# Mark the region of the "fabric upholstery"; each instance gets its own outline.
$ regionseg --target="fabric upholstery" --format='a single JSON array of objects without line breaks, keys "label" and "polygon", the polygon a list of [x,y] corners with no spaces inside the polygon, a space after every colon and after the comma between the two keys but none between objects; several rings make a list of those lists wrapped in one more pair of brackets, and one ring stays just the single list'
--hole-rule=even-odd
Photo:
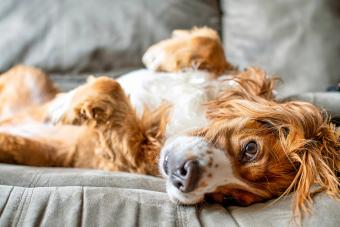
[{"label": "fabric upholstery", "polygon": [[[196,206],[179,206],[170,202],[165,192],[164,181],[159,178],[127,173],[112,173],[103,171],[83,169],[39,168],[9,165],[1,164],[0,169],[0,226],[116,226],[144,226],[148,227],[169,226],[187,226],[191,227],[204,226],[252,226],[256,227],[277,226],[288,226],[292,221],[290,206],[291,198],[287,198],[274,203],[270,201],[266,203],[261,203],[248,207],[230,207],[226,209],[219,205],[202,203]],[[312,216],[305,219],[304,226],[312,226],[335,227],[340,221],[338,213],[340,203],[333,200],[324,195],[318,195],[315,199],[315,208]]]},{"label": "fabric upholstery", "polygon": [[284,82],[280,87],[279,91],[284,95],[289,95],[304,92],[321,91],[325,91],[328,86],[340,82],[340,1],[336,0],[313,1],[307,0],[288,0],[284,1],[280,0],[252,0],[254,1],[240,0],[236,1],[230,0],[222,0],[223,12],[223,31],[224,41],[228,59],[233,63],[239,65],[241,68],[253,65],[257,65],[263,68],[271,74],[276,74],[282,78]]},{"label": "fabric upholstery", "polygon": [[80,73],[101,72],[115,70],[120,68],[142,66],[141,57],[145,50],[152,44],[170,36],[172,30],[179,28],[189,29],[194,26],[201,26],[206,25],[220,31],[220,12],[217,0],[169,0],[165,1],[145,0],[98,0],[94,1],[72,0],[32,0],[28,1],[16,0],[1,0],[0,9],[0,51],[1,55],[0,62],[0,71],[4,71],[15,64],[22,63],[39,67],[48,72],[59,73],[82,72]]},{"label": "fabric upholstery", "polygon": [[68,91],[80,85],[85,83],[89,75],[96,76],[107,76],[113,78],[117,78],[122,75],[130,72],[134,70],[141,69],[139,68],[135,68],[131,67],[133,68],[122,68],[108,72],[102,73],[104,72],[95,72],[90,74],[88,73],[65,73],[59,74],[61,73],[55,74],[56,73],[50,74],[48,75],[50,79],[52,79],[61,91]]},{"label": "fabric upholstery", "polygon": [[[4,71],[15,64],[22,63],[39,67],[51,74],[51,78],[57,82],[64,91],[69,90],[83,82],[88,74],[100,75],[104,73],[114,78],[128,71],[142,66],[140,59],[145,49],[155,42],[168,37],[173,29],[206,25],[223,32],[227,55],[230,60],[241,67],[256,64],[284,78],[287,89],[281,89],[282,96],[305,91],[325,90],[326,85],[340,81],[339,46],[339,6],[337,0],[315,1],[304,0],[296,1],[262,0],[244,1],[222,0],[223,20],[223,30],[220,23],[221,10],[217,0],[169,0],[165,1],[149,0],[98,0],[94,1],[74,0],[0,0],[0,71]],[[205,203],[194,206],[182,206],[171,203],[166,195],[163,180],[159,178],[123,173],[113,173],[95,170],[26,167],[13,165],[0,164],[0,226],[168,226],[288,226],[291,222],[291,197],[275,202],[260,203],[249,207],[225,207]],[[321,194],[315,197],[315,205],[312,215],[305,219],[304,226],[338,226],[340,203]],[[289,98],[311,101],[333,113],[340,113],[339,94],[308,93]]]}]

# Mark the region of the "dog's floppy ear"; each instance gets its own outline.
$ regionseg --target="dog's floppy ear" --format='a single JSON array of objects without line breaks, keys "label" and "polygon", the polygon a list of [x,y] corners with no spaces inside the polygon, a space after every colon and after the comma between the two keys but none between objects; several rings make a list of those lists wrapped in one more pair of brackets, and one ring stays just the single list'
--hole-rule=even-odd
[{"label": "dog's floppy ear", "polygon": [[274,76],[272,77],[268,77],[268,76],[265,72],[265,71],[260,68],[256,67],[249,67],[244,71],[235,76],[235,79],[246,92],[253,96],[259,96],[269,100],[273,99],[275,97],[275,93],[274,89],[279,78]]},{"label": "dog's floppy ear", "polygon": [[280,130],[280,140],[285,148],[287,155],[295,167],[296,171],[295,177],[286,192],[295,191],[293,207],[294,213],[298,218],[304,214],[309,212],[311,207],[313,194],[317,192],[323,191],[333,198],[340,198],[339,182],[337,176],[340,170],[340,131],[336,129],[325,112],[310,103],[297,101],[291,101],[273,106],[274,112],[262,119],[267,124],[271,125]]},{"label": "dog's floppy ear", "polygon": [[[298,216],[300,216],[300,210],[304,213],[308,213],[310,209],[310,205],[312,204],[312,196],[315,192],[324,191],[333,198],[340,199],[339,187],[339,183],[337,178],[337,174],[340,170],[339,143],[335,137],[339,138],[339,135],[336,135],[332,129],[328,129],[324,128],[318,138],[313,139],[307,142],[304,149],[301,149],[293,155],[291,155],[293,161],[298,164],[298,169],[297,174],[292,184],[296,191],[295,200],[293,209]],[[319,190],[313,192],[312,187],[315,183],[319,189]]]},{"label": "dog's floppy ear", "polygon": [[335,126],[331,124],[328,117],[314,105],[306,102],[295,101],[284,103],[278,103],[258,97],[253,100],[239,98],[225,101],[221,100],[214,101],[208,104],[208,118],[214,122],[222,121],[231,124],[232,121],[241,122],[243,119],[256,121],[264,125],[266,129],[271,128],[276,134],[287,156],[290,160],[295,171],[295,177],[290,185],[287,189],[284,195],[292,191],[296,191],[294,203],[294,212],[298,217],[310,210],[310,204],[312,203],[313,187],[316,186],[322,191],[335,198],[340,198],[339,184],[337,176],[340,170],[340,132],[336,130]]},{"label": "dog's floppy ear", "polygon": [[[295,189],[296,193],[293,207],[296,214],[299,216],[304,213],[309,213],[312,202],[312,195],[319,191],[324,191],[331,197],[339,199],[340,197],[339,182],[337,176],[340,170],[340,133],[330,121],[327,115],[311,104],[302,102],[291,102],[286,104],[286,106],[296,113],[296,117],[301,121],[299,123],[303,130],[304,138],[300,141],[300,145],[295,143],[295,149],[292,150],[289,156],[297,168],[297,173],[288,191]],[[313,186],[317,186],[317,190],[312,190]]]},{"label": "dog's floppy ear", "polygon": [[[209,103],[210,108],[211,107],[217,104],[218,105],[223,105],[227,102],[237,100],[237,99],[254,101],[258,103],[262,103],[275,98],[275,91],[274,89],[276,84],[279,79],[278,77],[269,77],[264,71],[259,68],[255,67],[250,67],[243,71],[238,73],[232,76],[227,77],[222,80],[228,82],[232,81],[232,87],[228,88],[221,92],[221,93],[217,99]],[[220,109],[220,106],[216,107]]]}]

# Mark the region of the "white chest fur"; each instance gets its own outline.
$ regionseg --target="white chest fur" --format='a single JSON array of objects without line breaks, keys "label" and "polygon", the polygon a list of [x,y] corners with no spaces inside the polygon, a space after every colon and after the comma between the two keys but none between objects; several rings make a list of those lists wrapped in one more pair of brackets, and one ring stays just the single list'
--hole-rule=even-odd
[{"label": "white chest fur", "polygon": [[160,105],[164,100],[172,105],[170,117],[170,121],[167,127],[167,136],[177,135],[193,129],[203,127],[207,124],[207,120],[205,117],[205,108],[203,104],[216,97],[220,90],[228,87],[231,83],[220,83],[220,81],[209,79],[209,73],[202,71],[190,71],[178,73],[160,73],[142,69],[142,70],[134,71],[119,78],[118,81],[126,92],[130,97],[133,106],[135,107],[138,114],[142,113],[145,106],[152,110]]}]

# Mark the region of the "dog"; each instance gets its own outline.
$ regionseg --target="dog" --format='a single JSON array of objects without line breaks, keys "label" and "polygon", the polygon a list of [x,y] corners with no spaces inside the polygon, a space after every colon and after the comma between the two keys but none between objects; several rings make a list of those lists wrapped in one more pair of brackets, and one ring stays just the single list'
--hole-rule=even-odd
[{"label": "dog", "polygon": [[[175,31],[172,37],[149,48],[142,59],[148,69],[132,72],[116,80],[104,76],[96,78],[90,77],[86,83],[66,93],[59,93],[56,87],[41,70],[26,66],[16,66],[0,76],[0,161],[25,165],[93,168],[114,171],[124,171],[165,177],[166,189],[170,199],[181,204],[196,204],[206,199],[222,204],[235,202],[239,205],[247,206],[254,203],[284,196],[295,190],[293,205],[294,214],[299,216],[310,211],[314,192],[323,191],[334,198],[340,197],[338,175],[340,168],[340,134],[324,112],[310,103],[297,101],[281,102],[276,101],[274,92],[275,78],[269,78],[263,70],[253,67],[241,71],[227,62],[218,34],[210,28],[197,28],[188,31],[182,30]],[[317,184],[317,190],[311,189]]]}]

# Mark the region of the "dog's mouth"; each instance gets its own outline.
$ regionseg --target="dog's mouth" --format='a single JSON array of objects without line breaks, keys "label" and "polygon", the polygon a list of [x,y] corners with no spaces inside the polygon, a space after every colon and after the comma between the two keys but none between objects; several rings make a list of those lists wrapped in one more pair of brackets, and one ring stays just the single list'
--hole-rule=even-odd
[{"label": "dog's mouth", "polygon": [[216,200],[213,195],[214,194],[206,194],[204,198],[204,202],[205,201],[208,203],[217,203],[225,207],[234,206],[244,206],[243,203],[234,197],[230,195],[223,195],[223,198],[219,200]]}]

